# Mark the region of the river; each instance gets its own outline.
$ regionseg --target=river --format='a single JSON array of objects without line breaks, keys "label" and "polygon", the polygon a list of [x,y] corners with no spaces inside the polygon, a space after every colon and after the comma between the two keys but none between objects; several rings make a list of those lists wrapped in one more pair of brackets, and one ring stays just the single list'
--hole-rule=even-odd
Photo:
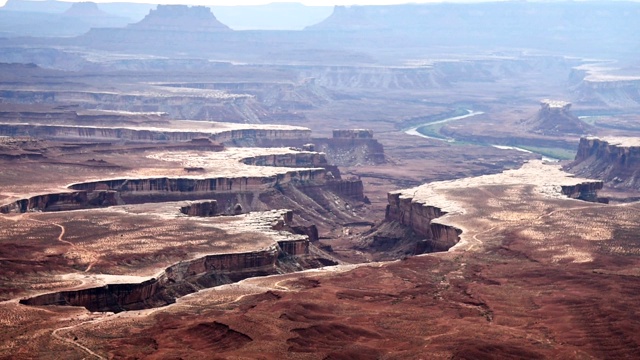
[{"label": "river", "polygon": [[[426,126],[445,123],[449,122],[463,119],[478,115],[485,114],[481,111],[475,111],[467,109],[466,108],[467,114],[448,118],[441,120],[430,122],[424,123],[406,130],[405,133],[409,135],[418,136],[424,138],[437,140],[450,142],[454,142],[456,139],[450,139],[438,138],[425,135],[416,130],[421,127]],[[514,150],[529,153],[534,153],[536,152],[514,146],[488,145],[496,148],[504,150]],[[559,161],[559,159],[548,157],[541,154],[536,153],[537,154],[542,156],[542,160],[553,162]]]},{"label": "river", "polygon": [[432,137],[422,134],[416,130],[419,128],[425,126],[439,124],[463,119],[478,115],[484,114],[484,112],[479,111],[467,110],[467,114],[448,118],[431,122],[424,123],[417,126],[411,128],[405,131],[406,134],[411,135],[417,136],[430,139],[434,139],[444,141],[454,141],[453,139],[449,140],[445,139]]}]

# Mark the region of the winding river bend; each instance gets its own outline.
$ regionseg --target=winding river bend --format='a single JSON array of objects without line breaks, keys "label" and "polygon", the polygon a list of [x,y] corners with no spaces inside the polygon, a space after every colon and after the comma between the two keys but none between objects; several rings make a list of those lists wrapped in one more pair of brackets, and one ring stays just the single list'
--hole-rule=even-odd
[{"label": "winding river bend", "polygon": [[467,114],[457,116],[431,122],[427,122],[411,128],[405,131],[406,134],[411,135],[417,136],[425,138],[440,140],[445,141],[453,141],[453,139],[447,139],[428,136],[423,134],[418,131],[419,128],[426,126],[440,124],[449,122],[463,119],[483,114],[485,113],[481,111],[475,111],[466,109]]},{"label": "winding river bend", "polygon": [[[467,114],[457,116],[435,121],[423,123],[404,131],[408,135],[418,136],[424,138],[437,140],[451,142],[455,142],[456,140],[452,138],[436,137],[429,136],[422,133],[418,131],[419,128],[432,125],[441,124],[454,121],[460,120],[471,117],[484,114],[484,112],[480,111],[475,111],[468,109],[466,109]],[[509,146],[495,145],[490,144],[489,146],[504,150],[514,150],[529,153],[536,153],[532,151],[525,149],[513,146]],[[554,162],[559,161],[559,159],[554,158],[546,156],[542,154],[537,153],[537,154],[542,156],[542,160]]]}]

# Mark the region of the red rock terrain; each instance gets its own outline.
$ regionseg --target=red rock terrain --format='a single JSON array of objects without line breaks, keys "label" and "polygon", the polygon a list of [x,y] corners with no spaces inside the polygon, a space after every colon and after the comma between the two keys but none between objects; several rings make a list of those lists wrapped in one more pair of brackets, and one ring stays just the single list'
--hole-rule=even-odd
[{"label": "red rock terrain", "polygon": [[[476,178],[432,184],[412,190],[414,201],[445,210],[433,216],[441,224],[462,229],[460,242],[449,252],[410,258],[394,262],[332,267],[316,271],[250,279],[206,290],[179,299],[175,304],[153,310],[127,311],[112,315],[62,307],[28,307],[5,301],[5,330],[14,340],[5,343],[6,352],[31,356],[79,358],[91,355],[98,357],[193,358],[423,358],[427,353],[430,358],[576,358],[634,358],[640,345],[636,329],[640,324],[634,298],[639,289],[636,282],[639,250],[635,237],[638,222],[636,204],[609,205],[570,199],[565,196],[584,192],[577,184],[599,183],[566,177],[552,165],[533,165],[521,170]],[[36,323],[43,331],[35,335],[25,330]],[[74,239],[70,233],[61,240]]]},{"label": "red rock terrain", "polygon": [[[635,145],[579,137],[588,132],[603,137],[637,134],[637,64],[634,15],[640,8],[632,4],[535,4],[506,2],[469,5],[420,5],[337,8],[330,19],[304,31],[230,31],[205,7],[161,6],[137,24],[120,29],[94,29],[78,38],[0,38],[0,186],[0,358],[387,359],[637,358],[640,348],[638,307],[639,207],[635,195]],[[573,158],[578,147],[577,160],[568,167],[576,176],[534,158]],[[615,60],[592,59],[606,54]]]}]

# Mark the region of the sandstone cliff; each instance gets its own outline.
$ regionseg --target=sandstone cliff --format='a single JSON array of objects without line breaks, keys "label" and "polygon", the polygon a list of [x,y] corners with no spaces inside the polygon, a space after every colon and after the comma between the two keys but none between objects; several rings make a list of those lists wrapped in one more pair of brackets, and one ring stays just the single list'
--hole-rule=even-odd
[{"label": "sandstone cliff", "polygon": [[577,175],[602,180],[614,188],[640,189],[640,141],[636,138],[605,138],[601,139],[593,137],[582,137],[580,141],[575,159],[573,162],[566,166],[567,170]]},{"label": "sandstone cliff", "polygon": [[457,243],[462,232],[461,230],[454,227],[431,222],[433,220],[447,214],[441,208],[423,204],[419,202],[415,202],[413,198],[402,197],[402,192],[392,192],[388,194],[388,203],[384,221],[395,221],[410,228],[420,237],[424,238],[428,244],[427,248],[431,249],[431,251],[446,251]]}]

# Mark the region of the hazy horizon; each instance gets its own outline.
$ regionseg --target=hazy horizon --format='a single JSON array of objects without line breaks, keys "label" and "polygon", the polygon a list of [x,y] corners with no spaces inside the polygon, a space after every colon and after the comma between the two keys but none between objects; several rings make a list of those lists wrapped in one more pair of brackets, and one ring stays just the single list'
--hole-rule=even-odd
[{"label": "hazy horizon", "polygon": [[[335,0],[330,2],[319,0],[279,1],[267,0],[236,0],[232,1],[226,0],[211,1],[203,0],[123,0],[92,0],[88,2],[103,3],[117,3],[122,2],[154,4],[173,4],[192,5],[215,6],[235,6],[262,5],[276,3],[298,3],[310,6],[358,5],[389,5],[427,3],[444,3],[442,2],[457,3],[502,2],[507,0],[420,0],[416,1],[390,0],[383,0],[379,1],[371,0],[352,1],[346,0]],[[87,0],[59,0],[62,2],[87,2]],[[4,6],[8,0],[0,0],[0,6]],[[27,1],[39,2],[52,1],[50,0],[29,0]]]}]

